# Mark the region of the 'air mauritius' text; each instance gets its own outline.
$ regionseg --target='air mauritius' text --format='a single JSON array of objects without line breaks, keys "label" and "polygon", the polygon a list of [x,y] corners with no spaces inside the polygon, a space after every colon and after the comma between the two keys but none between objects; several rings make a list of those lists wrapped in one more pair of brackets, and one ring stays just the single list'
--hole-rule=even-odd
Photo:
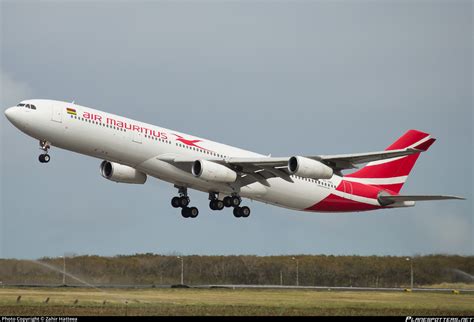
[{"label": "'air mauritius' text", "polygon": [[[165,140],[168,139],[166,133],[144,127],[134,124],[129,123],[114,119],[115,118],[106,117],[105,124],[128,130],[142,133],[146,135],[154,136]],[[83,112],[82,118],[98,122],[103,123],[103,117],[100,115],[87,112]]]}]

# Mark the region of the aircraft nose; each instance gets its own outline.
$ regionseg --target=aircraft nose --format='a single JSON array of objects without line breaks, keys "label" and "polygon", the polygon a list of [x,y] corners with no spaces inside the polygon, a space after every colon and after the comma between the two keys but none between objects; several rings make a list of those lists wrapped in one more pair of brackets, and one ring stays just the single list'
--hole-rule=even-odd
[{"label": "aircraft nose", "polygon": [[5,115],[10,122],[12,122],[14,111],[14,107],[9,107],[11,108],[7,108],[4,113],[5,113]]}]

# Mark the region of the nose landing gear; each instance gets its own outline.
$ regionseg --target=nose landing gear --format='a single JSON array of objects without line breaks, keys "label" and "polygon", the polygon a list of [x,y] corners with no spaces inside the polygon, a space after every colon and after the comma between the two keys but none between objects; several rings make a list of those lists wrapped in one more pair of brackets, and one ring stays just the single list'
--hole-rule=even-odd
[{"label": "nose landing gear", "polygon": [[48,153],[49,147],[50,149],[50,144],[48,141],[44,140],[41,140],[39,141],[40,149],[44,151],[44,153],[39,155],[39,159],[38,157],[40,163],[47,163],[50,161],[50,157]]}]

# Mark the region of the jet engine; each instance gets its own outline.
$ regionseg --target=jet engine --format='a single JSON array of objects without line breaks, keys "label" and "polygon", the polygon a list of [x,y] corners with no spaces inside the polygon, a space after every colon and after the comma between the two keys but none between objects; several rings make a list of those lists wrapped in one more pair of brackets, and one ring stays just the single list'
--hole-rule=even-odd
[{"label": "jet engine", "polygon": [[220,164],[205,160],[196,160],[193,164],[192,169],[192,173],[194,176],[202,179],[208,181],[227,183],[231,183],[236,181],[237,177],[237,173],[234,171]]},{"label": "jet engine", "polygon": [[333,169],[322,163],[318,161],[303,157],[299,156],[294,156],[289,159],[288,164],[288,169],[290,174],[297,175],[301,177],[307,178],[318,179],[330,179],[333,175]]},{"label": "jet engine", "polygon": [[122,183],[139,184],[144,184],[147,178],[146,174],[139,171],[134,168],[124,165],[117,163],[107,161],[103,161],[100,166],[100,171],[102,176],[107,179],[113,181]]}]

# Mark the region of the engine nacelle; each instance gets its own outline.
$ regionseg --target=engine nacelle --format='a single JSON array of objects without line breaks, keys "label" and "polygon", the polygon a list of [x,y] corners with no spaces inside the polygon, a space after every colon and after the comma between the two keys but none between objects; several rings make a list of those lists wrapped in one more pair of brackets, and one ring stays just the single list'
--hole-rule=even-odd
[{"label": "engine nacelle", "polygon": [[237,173],[234,171],[220,164],[205,160],[196,160],[192,167],[192,173],[194,176],[202,179],[208,181],[227,183],[231,183],[236,181],[237,177]]},{"label": "engine nacelle", "polygon": [[147,177],[147,175],[131,167],[117,163],[107,161],[103,161],[100,166],[101,175],[105,178],[109,180],[122,183],[139,184],[145,184]]},{"label": "engine nacelle", "polygon": [[320,179],[330,179],[333,175],[333,169],[330,167],[318,161],[303,157],[299,156],[294,156],[289,159],[288,164],[288,169],[291,174],[300,176],[305,178]]}]

